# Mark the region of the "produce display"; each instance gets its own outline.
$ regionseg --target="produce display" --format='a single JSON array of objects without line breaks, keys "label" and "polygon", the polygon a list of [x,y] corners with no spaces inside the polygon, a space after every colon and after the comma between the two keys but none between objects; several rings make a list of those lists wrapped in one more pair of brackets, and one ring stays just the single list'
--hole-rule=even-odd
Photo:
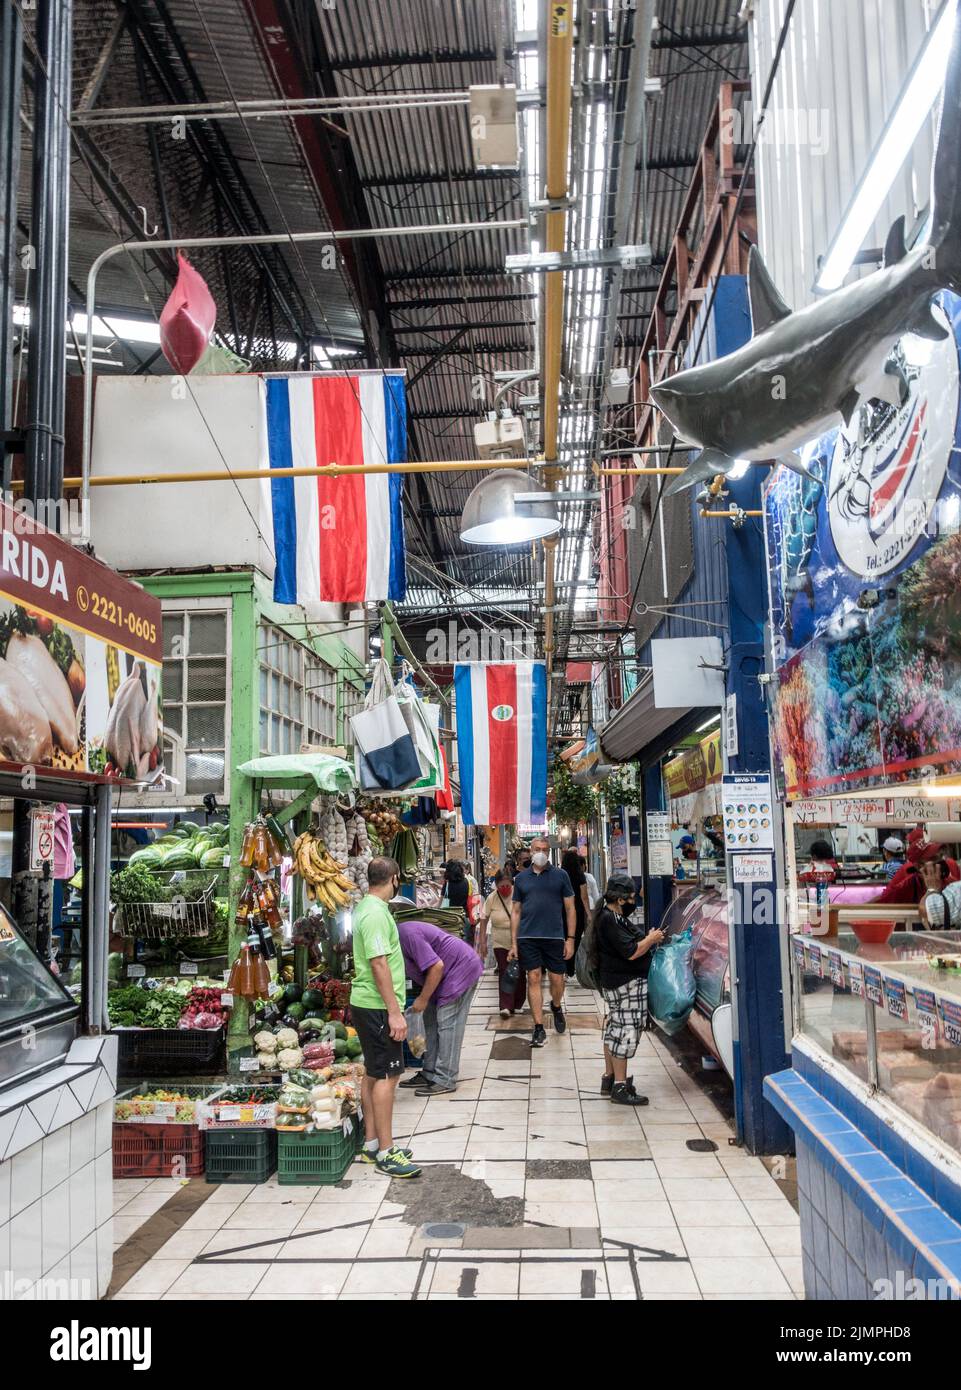
[{"label": "produce display", "polygon": [[322,838],[311,828],[297,837],[294,846],[294,870],[304,879],[307,895],[310,900],[319,902],[326,910],[334,912],[348,904],[353,885],[344,872],[344,866],[333,858]]},{"label": "produce display", "polygon": [[243,1084],[224,1087],[198,1105],[198,1121],[203,1129],[242,1127],[274,1128],[280,1087],[276,1086]]},{"label": "produce display", "polygon": [[114,1121],[118,1123],[193,1123],[196,1118],[197,1106],[202,1101],[199,1095],[182,1091],[158,1088],[131,1096],[117,1097],[114,1108]]},{"label": "produce display", "polygon": [[154,843],[137,850],[130,857],[127,867],[142,866],[155,874],[194,869],[220,870],[230,865],[227,850],[229,831],[227,824],[215,823],[203,827],[191,821],[181,821]]},{"label": "produce display", "polygon": [[146,978],[137,983],[111,989],[108,995],[108,1016],[112,1027],[164,1028],[191,1028],[214,1029],[226,1024],[228,1013],[220,1001],[224,986],[214,981],[199,982],[189,979],[173,980],[162,984],[158,979]]},{"label": "produce display", "polygon": [[360,1111],[361,1086],[364,1070],[361,1063],[331,1065],[314,1074],[299,1071],[289,1075],[280,1093],[276,1116],[276,1129],[288,1132],[311,1132],[341,1129],[346,1119]]}]

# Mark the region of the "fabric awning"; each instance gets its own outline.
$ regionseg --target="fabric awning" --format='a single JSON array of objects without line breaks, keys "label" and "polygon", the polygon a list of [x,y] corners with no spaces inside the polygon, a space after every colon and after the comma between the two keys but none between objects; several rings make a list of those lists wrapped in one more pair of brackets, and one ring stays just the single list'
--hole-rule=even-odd
[{"label": "fabric awning", "polygon": [[681,721],[694,722],[705,712],[692,707],[680,708],[659,708],[655,706],[653,675],[648,675],[629,699],[600,730],[599,736],[602,753],[608,761],[618,763],[635,759],[647,750],[651,759],[660,755],[671,746],[671,738],[681,735],[669,734]]}]

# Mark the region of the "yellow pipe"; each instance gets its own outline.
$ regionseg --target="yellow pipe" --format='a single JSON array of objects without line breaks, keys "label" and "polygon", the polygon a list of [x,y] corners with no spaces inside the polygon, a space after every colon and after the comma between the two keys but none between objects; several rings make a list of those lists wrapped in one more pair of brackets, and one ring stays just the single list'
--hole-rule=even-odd
[{"label": "yellow pipe", "polygon": [[[319,467],[295,467],[272,469],[203,470],[141,475],[109,475],[90,477],[90,487],[164,483],[212,482],[293,477],[422,473],[440,473],[508,468],[528,468],[529,459],[513,459],[433,461],[367,465],[344,465],[332,464]],[[78,476],[63,479],[63,489],[79,488],[83,481]],[[10,484],[14,493],[22,491],[23,481],[17,480]]]},{"label": "yellow pipe", "polygon": [[700,510],[700,517],[711,517],[723,519],[727,518],[731,519],[740,517],[744,518],[751,517],[760,518],[765,515],[764,510],[749,510],[734,509],[730,510]]}]

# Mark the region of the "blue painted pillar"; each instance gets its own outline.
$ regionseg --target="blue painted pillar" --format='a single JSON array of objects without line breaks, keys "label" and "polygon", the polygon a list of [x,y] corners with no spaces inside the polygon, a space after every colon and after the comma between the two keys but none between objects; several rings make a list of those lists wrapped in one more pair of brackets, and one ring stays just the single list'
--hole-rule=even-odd
[{"label": "blue painted pillar", "polygon": [[[784,902],[775,882],[743,884],[734,883],[731,855],[728,859],[728,889],[731,921],[732,979],[735,1014],[735,1104],[738,1137],[752,1154],[791,1153],[794,1142],[789,1128],[762,1095],[763,1078],[790,1065],[784,1042],[784,1012],[789,1005],[782,995],[781,925],[777,919]],[[737,697],[737,754],[728,756],[726,770],[731,773],[771,774],[768,717],[763,688],[757,677],[764,671],[764,626],[767,619],[767,590],[763,536],[757,520],[747,519],[738,531],[730,521],[698,523],[724,526],[728,578],[729,640],[725,681],[727,694]],[[765,470],[751,466],[745,478],[729,484],[730,502],[746,509],[759,509]]]}]

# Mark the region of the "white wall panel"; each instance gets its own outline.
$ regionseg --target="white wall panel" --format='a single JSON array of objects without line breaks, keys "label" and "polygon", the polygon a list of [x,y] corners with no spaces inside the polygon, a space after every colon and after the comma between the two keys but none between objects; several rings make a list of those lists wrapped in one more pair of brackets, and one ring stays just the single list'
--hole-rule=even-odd
[{"label": "white wall panel", "polygon": [[[820,258],[826,253],[939,7],[937,0],[798,0],[770,101],[771,112],[755,157],[758,192],[758,243],[775,281],[793,308],[811,300]],[[893,219],[903,212],[908,228],[927,203],[937,104],[897,177],[865,246],[882,247]],[[786,0],[754,0],[750,42],[754,101],[759,109],[786,8]],[[803,137],[813,131],[823,145]]]}]

